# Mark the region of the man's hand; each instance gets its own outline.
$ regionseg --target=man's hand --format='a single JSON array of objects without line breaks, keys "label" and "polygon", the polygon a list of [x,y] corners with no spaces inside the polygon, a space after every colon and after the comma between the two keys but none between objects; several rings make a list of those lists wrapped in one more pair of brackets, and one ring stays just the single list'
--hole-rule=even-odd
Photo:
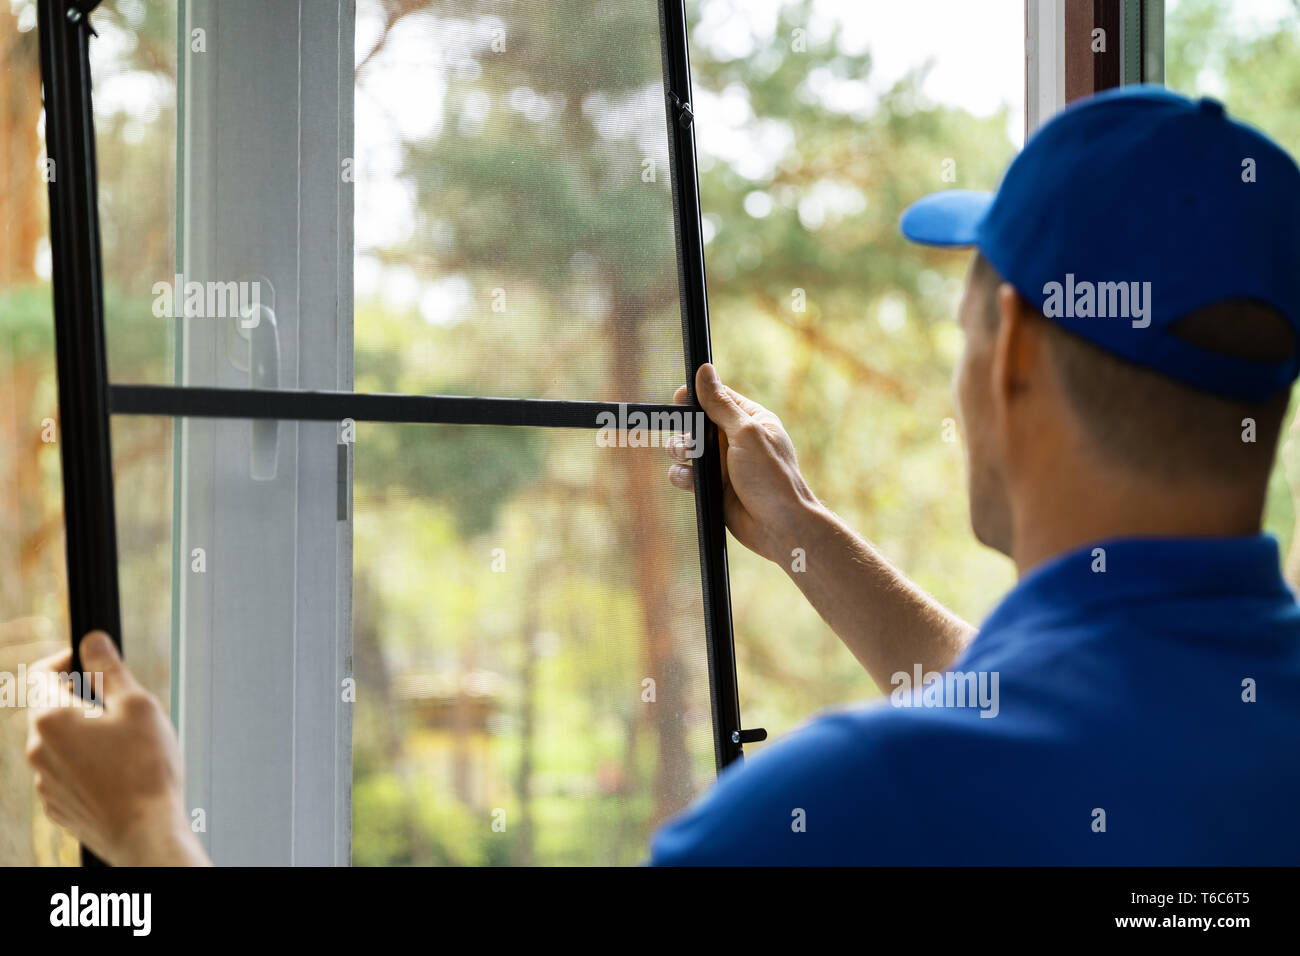
[{"label": "man's hand", "polygon": [[[975,630],[933,600],[888,563],[873,547],[817,501],[800,474],[793,445],[776,415],[725,386],[708,363],[697,372],[696,395],[703,410],[719,428],[724,484],[724,510],[727,527],[742,544],[781,566],[886,694],[890,691],[895,672],[911,673],[918,662],[926,671],[947,669],[969,640]],[[684,490],[693,490],[692,467],[683,439],[669,441],[667,450],[676,461],[669,470],[670,483]],[[803,560],[797,564],[791,561],[794,547],[800,549]],[[685,386],[677,391],[676,402],[687,401]]]},{"label": "man's hand", "polygon": [[103,709],[73,697],[68,680],[58,681],[57,676],[69,672],[71,654],[67,651],[34,664],[33,679],[42,688],[58,689],[29,707],[28,761],[35,770],[35,787],[47,815],[106,862],[115,865],[207,865],[209,861],[189,825],[183,801],[183,777],[178,743],[173,729],[159,703],[134,680],[106,634],[96,631],[85,636],[79,646],[82,673],[103,674],[95,695]]},{"label": "man's hand", "polygon": [[[724,514],[727,527],[742,544],[770,560],[784,564],[789,556],[789,543],[809,513],[821,507],[801,475],[793,445],[778,416],[723,384],[712,365],[704,364],[696,375],[696,396],[705,413],[719,428],[724,496]],[[693,465],[684,439],[678,438],[669,441],[668,452],[677,461],[668,469],[671,484],[686,491],[693,489]],[[676,392],[675,401],[680,404],[688,401],[685,385]]]}]

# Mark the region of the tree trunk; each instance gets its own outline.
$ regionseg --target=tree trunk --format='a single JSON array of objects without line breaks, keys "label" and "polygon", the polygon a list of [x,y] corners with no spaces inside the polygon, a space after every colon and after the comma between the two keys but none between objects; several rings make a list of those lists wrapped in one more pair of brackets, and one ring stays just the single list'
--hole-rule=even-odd
[{"label": "tree trunk", "polygon": [[[668,459],[657,449],[616,449],[610,454],[621,479],[622,505],[616,508],[624,540],[628,542],[633,579],[645,638],[646,676],[655,680],[656,700],[647,707],[658,741],[657,767],[653,784],[654,802],[653,819],[656,823],[682,809],[691,799],[690,768],[683,719],[686,688],[675,644],[672,622],[672,562],[679,557],[661,547],[666,518],[662,499]],[[627,396],[629,384],[636,386],[641,382],[644,352],[639,331],[646,315],[625,297],[616,296],[609,321],[611,348],[611,395]]]},{"label": "tree trunk", "polygon": [[0,71],[6,80],[0,86],[0,174],[0,222],[6,225],[0,232],[0,288],[33,283],[36,279],[35,266],[36,245],[43,232],[42,194],[45,184],[38,167],[41,147],[37,124],[42,111],[37,30],[19,33],[16,18],[8,3],[0,3],[0,41],[3,45]]}]

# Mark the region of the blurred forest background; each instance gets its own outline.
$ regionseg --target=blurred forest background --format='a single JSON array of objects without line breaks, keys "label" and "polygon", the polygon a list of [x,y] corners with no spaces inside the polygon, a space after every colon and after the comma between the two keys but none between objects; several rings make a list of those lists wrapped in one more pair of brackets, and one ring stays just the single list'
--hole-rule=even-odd
[{"label": "blurred forest background", "polygon": [[[641,859],[649,830],[709,783],[713,770],[690,499],[667,488],[660,450],[598,450],[587,433],[362,425],[356,432],[354,638],[359,693],[354,726],[353,858],[356,864],[629,863]],[[666,401],[683,376],[655,4],[553,0],[542,8],[463,0],[358,0],[355,373],[357,390]],[[903,245],[895,225],[906,203],[936,188],[992,188],[1018,145],[1010,108],[978,115],[927,92],[931,55],[880,85],[872,52],[846,42],[832,3],[787,2],[775,17],[751,16],[734,0],[691,3],[693,62],[714,357],[728,382],[782,415],[814,491],[938,599],[977,622],[1013,580],[1010,564],[978,546],[969,534],[960,446],[943,440],[959,334],[953,320],[966,257]],[[57,419],[35,2],[0,0],[0,597],[0,670],[12,672],[62,645],[67,627],[58,450],[47,421]],[[97,121],[111,379],[117,382],[171,382],[175,330],[151,313],[151,286],[175,273],[177,9],[167,0],[108,0],[94,16]],[[728,551],[743,720],[779,736],[822,708],[872,698],[878,691],[781,572],[733,544]],[[1167,85],[1184,92],[1214,94],[1300,155],[1300,2],[1260,2],[1267,15],[1243,28],[1240,1],[1184,0],[1168,5]],[[172,422],[137,419],[113,423],[125,637],[133,665],[166,703],[172,661]],[[0,864],[73,862],[76,849],[39,814],[24,759],[22,713],[0,710]],[[1297,582],[1294,494],[1279,464],[1266,516]],[[991,30],[1022,32],[1021,2],[988,3]],[[643,701],[643,675],[656,675],[663,707]],[[490,827],[495,807],[518,823],[505,838]],[[948,0],[923,0],[940,31]],[[504,576],[489,565],[498,546],[512,563]],[[491,308],[501,287],[512,303],[504,317]],[[503,57],[491,47],[500,27],[511,44]],[[725,125],[745,140],[722,144],[715,132]],[[398,86],[435,92],[395,98]]]}]

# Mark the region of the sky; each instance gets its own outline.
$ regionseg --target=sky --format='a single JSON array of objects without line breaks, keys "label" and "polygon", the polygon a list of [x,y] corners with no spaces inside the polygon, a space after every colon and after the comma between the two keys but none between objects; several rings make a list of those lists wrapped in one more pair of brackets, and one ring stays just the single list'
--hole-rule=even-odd
[{"label": "sky", "polygon": [[[1024,138],[1024,0],[818,0],[808,29],[813,38],[827,35],[834,25],[841,26],[843,43],[848,53],[870,52],[873,62],[872,75],[864,82],[827,92],[847,109],[866,106],[907,72],[928,62],[932,68],[922,89],[932,101],[960,106],[977,115],[988,116],[1004,104],[1012,108],[1007,131],[1017,144]],[[692,44],[706,46],[715,56],[742,57],[752,53],[754,35],[771,35],[783,0],[712,0],[702,6],[702,16],[691,37]],[[707,120],[708,104],[702,104],[697,132],[702,150],[711,149]],[[733,112],[719,113],[729,121]]]}]

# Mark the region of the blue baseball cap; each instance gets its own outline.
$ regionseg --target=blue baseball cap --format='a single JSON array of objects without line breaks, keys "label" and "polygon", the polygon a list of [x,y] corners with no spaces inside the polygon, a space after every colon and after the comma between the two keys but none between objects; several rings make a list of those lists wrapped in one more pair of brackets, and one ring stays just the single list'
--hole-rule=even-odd
[{"label": "blue baseball cap", "polygon": [[977,247],[998,273],[1051,319],[1108,352],[1192,386],[1228,397],[1260,401],[1289,386],[1300,373],[1300,351],[1282,362],[1262,362],[1204,351],[1176,337],[1169,328],[1189,313],[1224,300],[1253,298],[1275,308],[1290,324],[1300,343],[1300,167],[1279,145],[1259,131],[1226,115],[1223,104],[1207,98],[1195,101],[1156,86],[1138,85],[1107,91],[1067,107],[1032,136],[1007,171],[996,193],[952,189],[926,196],[904,211],[899,225],[906,238],[929,245]]}]

